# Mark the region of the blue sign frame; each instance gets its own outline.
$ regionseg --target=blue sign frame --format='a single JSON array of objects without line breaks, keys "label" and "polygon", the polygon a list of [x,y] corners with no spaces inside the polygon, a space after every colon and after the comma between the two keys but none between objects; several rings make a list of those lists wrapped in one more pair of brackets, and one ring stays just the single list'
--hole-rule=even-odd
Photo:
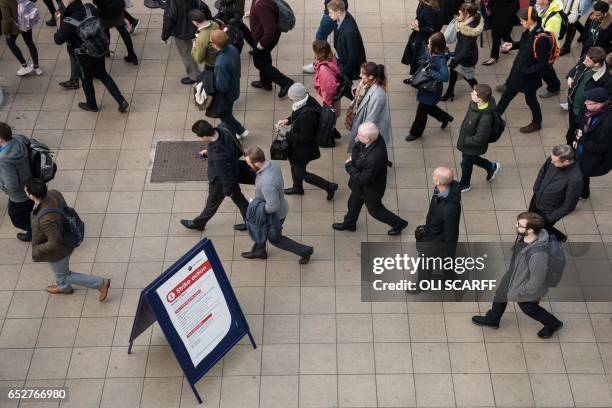
[{"label": "blue sign frame", "polygon": [[[203,401],[195,387],[196,383],[247,334],[254,349],[257,347],[245,317],[243,313],[220,260],[211,240],[204,238],[145,288],[141,292],[137,309],[129,341],[128,354],[130,354],[134,340],[157,320],[176,358],[196,397],[199,404]],[[174,328],[165,308],[155,290],[164,283],[201,251],[207,255],[224,297],[231,315],[231,325],[227,334],[215,348],[195,367],[177,331]]]}]

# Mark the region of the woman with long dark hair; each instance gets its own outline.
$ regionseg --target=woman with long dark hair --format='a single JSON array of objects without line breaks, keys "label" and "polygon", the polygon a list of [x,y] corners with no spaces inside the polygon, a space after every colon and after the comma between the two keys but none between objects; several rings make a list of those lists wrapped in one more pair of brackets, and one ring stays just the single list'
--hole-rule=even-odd
[{"label": "woman with long dark hair", "polygon": [[449,79],[449,72],[447,64],[446,43],[445,37],[442,33],[438,32],[429,37],[428,50],[426,54],[429,77],[433,80],[440,83],[439,89],[435,92],[422,89],[418,89],[417,94],[417,98],[418,104],[415,118],[410,129],[410,133],[404,140],[411,141],[421,138],[426,127],[428,114],[442,123],[441,128],[445,129],[454,118],[449,114],[437,106],[442,96],[442,82],[447,82]]},{"label": "woman with long dark hair", "polygon": [[[416,19],[409,25],[412,31],[405,49],[401,62],[405,65],[410,65],[409,73],[411,78],[419,67],[423,57],[429,37],[435,32],[437,32],[441,29],[439,13],[440,13],[440,8],[438,0],[419,0],[416,12]],[[410,83],[410,77],[404,80],[405,85]]]},{"label": "woman with long dark hair", "polygon": [[501,41],[511,43],[513,42],[511,35],[512,30],[516,22],[516,14],[520,8],[519,0],[491,0],[488,11],[490,12],[489,20],[491,27],[491,49],[490,58],[482,63],[484,65],[491,65],[497,62],[499,58],[500,47]]}]

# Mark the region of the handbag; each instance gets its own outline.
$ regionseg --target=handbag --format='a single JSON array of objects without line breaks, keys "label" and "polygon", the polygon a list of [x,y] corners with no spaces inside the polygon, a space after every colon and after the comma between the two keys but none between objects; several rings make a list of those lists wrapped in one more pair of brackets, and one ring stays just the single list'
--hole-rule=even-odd
[{"label": "handbag", "polygon": [[447,44],[452,44],[456,42],[457,40],[457,20],[455,16],[450,22],[446,28],[444,32],[444,36]]},{"label": "handbag", "polygon": [[280,137],[280,129],[274,130],[275,137],[270,148],[270,155],[272,160],[287,160],[289,153],[289,146],[288,142],[285,137]]},{"label": "handbag", "polygon": [[417,89],[435,93],[439,92],[442,88],[442,83],[431,78],[429,73],[430,61],[428,63],[420,66],[417,71],[412,78],[411,83],[412,86]]},{"label": "handbag", "polygon": [[346,75],[341,73],[338,77],[339,83],[336,95],[332,99],[334,102],[340,100],[344,96],[348,97],[352,96],[352,87],[353,81]]}]

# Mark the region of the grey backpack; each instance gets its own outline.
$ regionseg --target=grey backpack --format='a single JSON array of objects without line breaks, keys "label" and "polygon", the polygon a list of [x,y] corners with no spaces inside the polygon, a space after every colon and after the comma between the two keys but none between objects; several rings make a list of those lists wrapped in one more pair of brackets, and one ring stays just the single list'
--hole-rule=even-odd
[{"label": "grey backpack", "polygon": [[98,58],[106,56],[108,54],[110,41],[103,29],[98,17],[94,15],[95,6],[89,4],[85,4],[86,16],[82,21],[78,21],[70,17],[66,17],[63,21],[76,27],[78,35],[82,42],[81,51],[87,55],[94,58]]},{"label": "grey backpack", "polygon": [[279,12],[278,23],[278,29],[282,32],[288,32],[294,28],[296,21],[295,15],[293,11],[287,2],[283,0],[274,0]]}]

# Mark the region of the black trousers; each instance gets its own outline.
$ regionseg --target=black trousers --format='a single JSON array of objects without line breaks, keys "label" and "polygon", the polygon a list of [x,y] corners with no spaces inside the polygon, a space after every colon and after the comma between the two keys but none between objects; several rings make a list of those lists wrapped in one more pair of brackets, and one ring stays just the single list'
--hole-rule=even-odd
[{"label": "black trousers", "polygon": [[[518,302],[518,305],[523,312],[524,313],[533,319],[541,323],[547,327],[559,325],[560,321],[555,316],[539,305],[539,301],[534,302]],[[507,302],[493,302],[492,307],[487,313],[487,317],[499,322],[505,311],[507,306]]]},{"label": "black trousers", "polygon": [[413,122],[410,130],[410,134],[414,136],[422,136],[423,133],[426,127],[428,115],[433,117],[441,122],[453,120],[452,116],[440,108],[436,105],[426,105],[420,102],[419,102],[417,107],[416,114],[415,118]]},{"label": "black trousers", "polygon": [[[223,186],[220,180],[216,179],[211,183],[209,183],[209,188],[208,195],[205,207],[199,216],[193,219],[193,222],[202,228],[206,226],[207,223],[215,214],[225,198],[223,190]],[[249,203],[242,193],[238,184],[236,184],[234,191],[230,198],[238,208],[244,221],[246,213]]]},{"label": "black trousers", "polygon": [[590,195],[590,177],[584,176],[583,177],[583,187],[581,195],[581,197],[586,198],[588,198]]},{"label": "black trousers", "polygon": [[125,99],[114,81],[105,68],[105,58],[94,58],[81,54],[77,54],[77,58],[81,72],[81,77],[83,88],[86,98],[86,103],[91,107],[97,108],[93,79],[96,78],[100,80],[118,104],[122,103]]},{"label": "black trousers", "polygon": [[127,20],[130,24],[134,25],[136,23],[137,19],[130,14],[127,10],[124,10],[124,16],[125,20]]},{"label": "black trousers", "polygon": [[511,32],[503,33],[496,32],[495,30],[492,30],[492,40],[490,57],[493,58],[498,59],[500,50],[501,41],[508,42],[513,42],[511,35]]},{"label": "black trousers", "polygon": [[272,65],[272,61],[271,50],[260,50],[255,47],[253,50],[253,62],[256,68],[258,69],[260,77],[260,81],[267,85],[271,85],[273,82],[283,88],[293,81],[292,80],[280,72],[277,68]]},{"label": "black trousers", "polygon": [[574,113],[572,109],[572,108],[571,104],[568,108],[569,120],[569,124],[568,129],[566,133],[566,138],[567,144],[572,145],[575,139],[575,134],[578,127],[579,126],[578,119]]},{"label": "black trousers", "polygon": [[542,78],[544,82],[545,82],[547,86],[547,90],[550,92],[556,92],[560,90],[561,84],[559,79],[554,68],[554,64],[549,64],[542,73]]},{"label": "black trousers", "polygon": [[[38,66],[38,53],[37,48],[33,40],[32,30],[20,33],[30,53],[32,60],[34,66]],[[20,63],[21,65],[25,65],[27,62],[16,42],[18,35],[10,35],[5,37],[5,40],[8,47]]]},{"label": "black trousers", "polygon": [[[453,95],[455,86],[458,79],[458,74],[456,70],[454,69],[449,69],[449,84],[446,93],[449,94]],[[475,78],[469,79],[464,78],[472,88],[478,83],[476,79]]]},{"label": "black trousers", "polygon": [[228,110],[220,112],[219,117],[220,121],[225,124],[232,128],[235,134],[242,134],[245,130],[244,126],[234,117],[233,112],[233,103],[232,107]]},{"label": "black trousers", "polygon": [[34,201],[28,200],[19,203],[9,200],[8,205],[8,214],[14,227],[31,233],[31,221],[30,216],[34,205]]},{"label": "black trousers", "polygon": [[240,28],[242,32],[244,40],[247,42],[250,47],[254,50],[256,49],[256,45],[250,29],[242,22]]},{"label": "black trousers", "polygon": [[352,191],[347,204],[348,208],[348,211],[344,218],[344,225],[349,226],[355,226],[358,220],[362,208],[365,203],[368,212],[372,217],[392,227],[401,227],[406,221],[401,218],[390,211],[382,204],[382,197],[378,199],[366,199]]},{"label": "black trousers", "polygon": [[303,189],[303,183],[304,181],[321,189],[326,190],[330,189],[332,183],[315,174],[307,172],[307,165],[299,165],[294,163],[290,163],[291,169],[291,174],[294,188]]},{"label": "black trousers", "polygon": [[[313,249],[312,247],[302,244],[296,241],[281,234],[280,236],[273,240],[269,240],[270,244],[282,250],[293,253],[301,257],[310,254]],[[266,243],[255,243],[252,248],[253,252],[264,250],[266,246]],[[284,217],[281,221],[281,225],[285,222]]]},{"label": "black trousers", "polygon": [[567,236],[562,232],[554,227],[555,222],[552,222],[547,219],[545,213],[537,208],[535,204],[535,195],[533,195],[529,207],[529,211],[534,212],[544,217],[545,221],[544,229],[550,234],[554,234],[558,241],[563,242],[567,240]]},{"label": "black trousers", "polygon": [[54,13],[56,12],[56,8],[53,2],[53,0],[43,0],[44,3],[48,9],[51,15],[51,19],[55,18],[54,17]]},{"label": "black trousers", "polygon": [[[524,94],[526,104],[528,105],[531,111],[532,115],[532,122],[538,122],[538,123],[542,121],[542,115],[541,108],[538,101],[536,93],[537,93],[537,89],[530,89],[523,92]],[[497,112],[501,115],[503,114],[512,100],[520,91],[514,89],[508,86],[507,86],[501,97],[499,102],[497,106]]]},{"label": "black trousers", "polygon": [[[135,53],[131,36],[127,29],[127,25],[125,24],[116,28],[120,35],[126,47],[128,53],[127,57],[132,57],[136,55]],[[105,29],[106,36],[110,39],[111,38],[109,29]]]}]

